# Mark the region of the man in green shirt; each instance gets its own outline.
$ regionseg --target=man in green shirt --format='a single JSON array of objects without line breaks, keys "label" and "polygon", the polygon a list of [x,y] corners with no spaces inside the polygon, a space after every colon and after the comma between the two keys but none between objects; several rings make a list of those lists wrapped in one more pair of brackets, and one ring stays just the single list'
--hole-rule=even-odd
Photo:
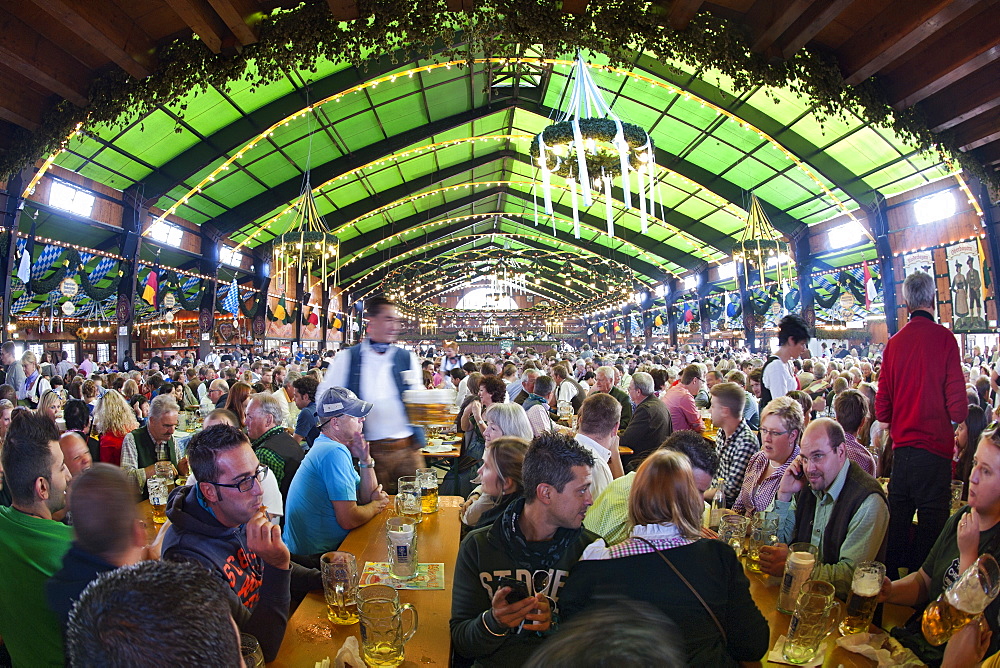
[{"label": "man in green shirt", "polygon": [[66,493],[71,477],[59,445],[59,433],[54,421],[30,411],[17,411],[10,424],[2,452],[2,462],[7,485],[12,497],[12,505],[0,509],[0,633],[15,666],[64,666],[62,630],[55,614],[46,606],[44,583],[61,568],[61,562],[72,541],[72,529],[53,520],[51,514],[66,507]]},{"label": "man in green shirt", "polygon": [[889,512],[884,491],[876,480],[848,458],[843,428],[831,418],[821,418],[811,422],[802,435],[799,458],[788,466],[780,482],[773,508],[779,515],[779,545],[761,548],[761,569],[774,576],[782,576],[788,549],[786,543],[809,542],[818,548],[821,562],[813,578],[833,583],[840,598],[845,598],[850,591],[855,565],[863,561],[878,560],[884,563],[886,533],[888,526]]}]

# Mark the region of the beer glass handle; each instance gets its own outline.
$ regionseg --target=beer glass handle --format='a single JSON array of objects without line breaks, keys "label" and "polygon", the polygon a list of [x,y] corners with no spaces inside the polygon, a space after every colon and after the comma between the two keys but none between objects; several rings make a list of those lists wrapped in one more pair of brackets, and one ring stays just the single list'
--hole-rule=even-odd
[{"label": "beer glass handle", "polygon": [[403,641],[404,643],[411,639],[417,630],[418,624],[418,614],[416,608],[410,603],[405,603],[400,605],[399,612],[401,619],[403,612],[408,611],[412,612],[412,626],[403,636]]},{"label": "beer glass handle", "polygon": [[345,614],[346,603],[345,596],[345,585],[341,582],[337,582],[334,587],[335,595],[335,604],[341,614]]},{"label": "beer glass handle", "polygon": [[401,516],[404,514],[403,511],[404,508],[403,495],[398,493],[395,497],[395,511],[396,515]]},{"label": "beer glass handle", "polygon": [[839,626],[843,613],[843,606],[840,601],[833,601],[828,611],[830,618],[830,624],[824,633],[824,637],[830,634]]}]

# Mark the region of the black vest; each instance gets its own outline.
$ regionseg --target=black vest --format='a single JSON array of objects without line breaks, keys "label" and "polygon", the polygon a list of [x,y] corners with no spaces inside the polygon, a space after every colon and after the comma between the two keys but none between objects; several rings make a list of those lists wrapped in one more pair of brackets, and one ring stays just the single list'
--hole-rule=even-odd
[{"label": "black vest", "polygon": [[[156,447],[147,427],[144,426],[131,432],[135,443],[137,455],[137,468],[142,469],[152,465],[159,461],[157,456]],[[177,466],[176,455],[172,437],[168,442],[169,457],[174,466]],[[148,498],[148,490],[144,487],[141,491],[141,498],[144,499]]]},{"label": "black vest", "polygon": [[[849,469],[841,492],[837,499],[822,538],[823,550],[820,556],[823,564],[836,564],[840,559],[840,549],[847,535],[849,524],[863,502],[872,494],[878,494],[885,503],[886,497],[881,485],[854,462],[849,460]],[[793,542],[811,542],[816,505],[816,497],[808,485],[796,495],[796,507],[795,528]],[[884,535],[876,559],[884,563],[886,548],[886,538]]]}]

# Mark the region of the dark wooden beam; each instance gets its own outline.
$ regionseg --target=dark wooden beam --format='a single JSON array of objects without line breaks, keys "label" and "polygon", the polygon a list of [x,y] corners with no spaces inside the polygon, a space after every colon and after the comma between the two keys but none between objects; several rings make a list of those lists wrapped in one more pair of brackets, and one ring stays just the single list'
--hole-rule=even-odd
[{"label": "dark wooden beam", "polygon": [[935,34],[933,38],[925,41],[904,60],[884,71],[884,84],[891,104],[898,109],[908,108],[995,61],[1000,57],[1000,0],[990,0],[965,13],[958,21]]},{"label": "dark wooden beam", "polygon": [[257,32],[247,21],[253,18],[254,14],[259,13],[259,9],[249,0],[207,0],[212,7],[236,38],[239,43],[244,46],[255,43],[258,39]]},{"label": "dark wooden beam", "polygon": [[985,145],[1000,138],[1000,109],[994,109],[986,113],[975,117],[955,127],[954,132],[956,142],[962,151],[970,151]]},{"label": "dark wooden beam", "polygon": [[996,86],[1000,78],[1000,59],[951,85],[920,103],[920,108],[933,132],[942,132],[1000,105],[1000,87]]},{"label": "dark wooden beam", "polygon": [[751,50],[757,52],[765,52],[774,44],[776,39],[813,4],[813,0],[757,0],[747,12],[745,20],[751,31],[752,35]]},{"label": "dark wooden beam", "polygon": [[76,105],[82,107],[87,105],[86,91],[91,75],[81,64],[55,44],[49,41],[31,27],[7,12],[0,12],[0,35],[4,35],[0,43],[0,59],[32,80]]},{"label": "dark wooden beam", "polygon": [[781,53],[782,58],[788,59],[807,44],[814,37],[842,13],[855,0],[817,0],[783,32],[775,42],[775,49]]},{"label": "dark wooden beam", "polygon": [[153,68],[154,43],[128,15],[116,4],[110,0],[31,0],[34,4],[98,49],[125,71],[135,78],[143,78],[149,75]]},{"label": "dark wooden beam", "polygon": [[577,15],[582,15],[585,11],[589,0],[563,0],[562,12]]},{"label": "dark wooden beam", "polygon": [[361,16],[358,8],[357,0],[328,0],[331,12],[336,19],[343,21],[358,19]]},{"label": "dark wooden beam", "polygon": [[893,0],[839,49],[839,59],[847,84],[856,85],[878,72],[907,53],[974,5],[977,0]]},{"label": "dark wooden beam", "polygon": [[1000,133],[995,133],[992,143],[976,151],[976,156],[986,165],[993,165],[1000,164]]},{"label": "dark wooden beam", "polygon": [[226,34],[226,27],[216,13],[202,0],[165,0],[168,6],[182,19],[213,53],[221,53],[223,39]]},{"label": "dark wooden beam", "polygon": [[0,118],[23,128],[34,131],[39,128],[38,120],[50,106],[49,101],[44,94],[37,90],[30,80],[26,79],[19,73],[0,64],[0,79],[3,83],[3,94],[0,98]]},{"label": "dark wooden beam", "polygon": [[703,3],[703,0],[674,0],[671,5],[667,20],[667,24],[675,30],[681,30],[687,27],[692,18],[695,16]]}]

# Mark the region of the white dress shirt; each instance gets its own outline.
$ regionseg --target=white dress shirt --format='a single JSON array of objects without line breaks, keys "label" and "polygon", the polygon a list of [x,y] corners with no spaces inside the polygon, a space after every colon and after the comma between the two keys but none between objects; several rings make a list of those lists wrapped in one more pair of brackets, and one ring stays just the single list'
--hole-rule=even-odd
[{"label": "white dress shirt", "polygon": [[598,498],[603,490],[613,481],[613,476],[608,463],[612,452],[593,439],[582,434],[577,434],[575,440],[581,445],[589,449],[592,453],[594,457],[595,463],[592,470],[592,477],[591,494],[594,499]]}]

